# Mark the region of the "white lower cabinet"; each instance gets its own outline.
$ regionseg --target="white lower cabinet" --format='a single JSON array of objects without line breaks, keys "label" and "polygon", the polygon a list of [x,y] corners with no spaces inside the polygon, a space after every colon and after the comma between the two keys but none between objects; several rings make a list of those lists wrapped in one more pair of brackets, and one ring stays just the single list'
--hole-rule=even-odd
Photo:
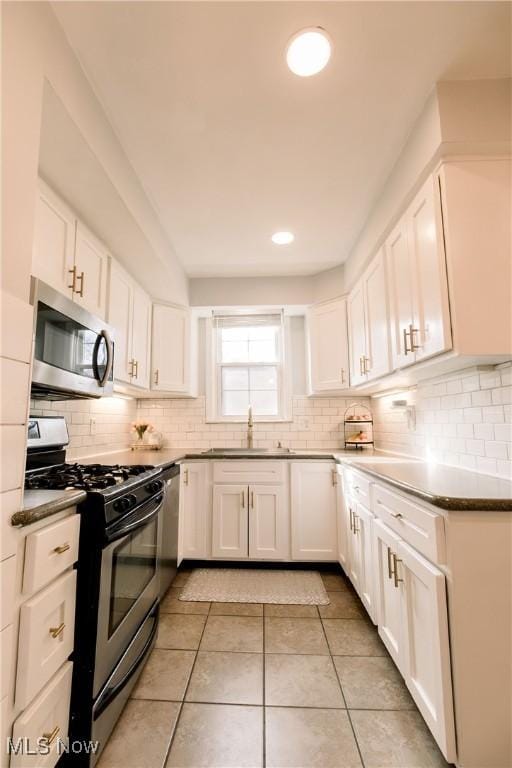
[{"label": "white lower cabinet", "polygon": [[272,560],[284,560],[289,558],[289,517],[285,494],[284,486],[261,486],[255,485],[249,487],[249,558]]},{"label": "white lower cabinet", "polygon": [[179,546],[178,559],[180,563],[183,558],[196,559],[203,559],[209,557],[207,542],[207,527],[211,502],[209,496],[209,484],[208,480],[209,462],[190,462],[182,465],[180,472],[180,504],[179,527]]},{"label": "white lower cabinet", "polygon": [[374,574],[373,539],[373,515],[361,503],[355,503],[352,517],[353,551],[357,552],[357,590],[362,601],[371,618],[375,621],[374,606]]},{"label": "white lower cabinet", "polygon": [[444,755],[450,763],[456,759],[455,732],[445,577],[441,570],[427,560],[397,535],[380,520],[374,520],[374,547],[376,558],[376,599],[379,633],[390,654],[401,672],[412,696]]},{"label": "white lower cabinet", "polygon": [[291,462],[291,560],[334,561],[338,560],[337,537],[337,475],[334,462],[316,461]]},{"label": "white lower cabinet", "polygon": [[[42,692],[22,714],[14,721],[12,738],[14,746],[20,740],[26,740],[33,750],[32,754],[21,751],[11,755],[10,768],[53,768],[58,762],[60,755],[58,748],[61,739],[65,746],[68,733],[70,698],[73,666],[71,662],[66,662],[54,676]],[[33,747],[39,743],[48,748],[48,754],[38,751]],[[44,742],[37,741],[44,738]]]},{"label": "white lower cabinet", "polygon": [[225,558],[248,558],[248,485],[215,485],[213,489],[212,524],[212,557]]},{"label": "white lower cabinet", "polygon": [[21,605],[18,650],[18,658],[16,688],[16,702],[18,706],[25,707],[67,659],[73,650],[76,584],[76,570],[70,570]]}]

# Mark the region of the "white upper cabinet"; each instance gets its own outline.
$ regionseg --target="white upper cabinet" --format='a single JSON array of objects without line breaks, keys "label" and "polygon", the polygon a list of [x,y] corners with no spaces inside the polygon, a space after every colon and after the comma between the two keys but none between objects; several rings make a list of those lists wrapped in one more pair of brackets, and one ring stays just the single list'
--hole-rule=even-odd
[{"label": "white upper cabinet", "polygon": [[133,296],[132,348],[133,366],[132,383],[137,386],[149,389],[150,358],[151,338],[151,313],[152,305],[149,296],[141,289],[134,285]]},{"label": "white upper cabinet", "polygon": [[153,304],[152,342],[151,383],[151,390],[188,394],[194,395],[195,384],[192,367],[194,336],[189,309],[162,304]]},{"label": "white upper cabinet", "polygon": [[308,331],[310,374],[310,389],[312,393],[347,389],[349,385],[348,372],[349,365],[348,358],[346,299],[337,299],[311,307],[308,314]]},{"label": "white upper cabinet", "polygon": [[386,249],[390,298],[393,368],[401,368],[451,348],[451,333],[448,302],[448,291],[439,195],[436,177],[430,176],[386,241]]},{"label": "white upper cabinet", "polygon": [[32,267],[33,274],[60,292],[80,304],[97,317],[104,318],[106,313],[109,255],[104,245],[85,227],[79,222],[73,212],[43,181],[39,180],[35,220]]},{"label": "white upper cabinet", "polygon": [[366,362],[366,339],[364,289],[362,280],[360,280],[349,295],[347,304],[348,312],[349,345],[350,355],[350,382],[352,386],[359,384],[366,380],[365,366]]},{"label": "white upper cabinet", "polygon": [[143,388],[149,388],[149,360],[151,321],[151,301],[149,297],[116,262],[112,260],[110,280],[108,321],[115,329],[114,377],[116,381]]},{"label": "white upper cabinet", "polygon": [[75,301],[83,306],[93,314],[99,317],[106,317],[107,282],[108,278],[108,262],[109,258],[106,248],[93,234],[77,221],[76,230],[75,253],[74,265],[72,277],[73,285],[73,297]]},{"label": "white upper cabinet", "polygon": [[384,255],[381,249],[372,261],[362,277],[350,293],[347,304],[348,310],[349,343],[350,353],[350,381],[353,386],[387,374],[390,370],[390,355],[386,276]]},{"label": "white upper cabinet", "polygon": [[75,239],[75,217],[73,213],[66,205],[45,183],[40,180],[36,204],[32,267],[32,271],[34,275],[63,294],[72,297]]}]

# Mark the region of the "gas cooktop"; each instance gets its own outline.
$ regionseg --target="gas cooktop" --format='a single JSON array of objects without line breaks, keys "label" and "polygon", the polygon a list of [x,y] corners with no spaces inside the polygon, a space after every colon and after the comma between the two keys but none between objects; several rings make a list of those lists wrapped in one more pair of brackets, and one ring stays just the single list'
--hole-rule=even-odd
[{"label": "gas cooktop", "polygon": [[153,465],[113,465],[67,463],[28,473],[25,478],[25,489],[47,489],[51,490],[82,489],[87,491],[102,490],[125,483],[149,471],[154,469]]}]

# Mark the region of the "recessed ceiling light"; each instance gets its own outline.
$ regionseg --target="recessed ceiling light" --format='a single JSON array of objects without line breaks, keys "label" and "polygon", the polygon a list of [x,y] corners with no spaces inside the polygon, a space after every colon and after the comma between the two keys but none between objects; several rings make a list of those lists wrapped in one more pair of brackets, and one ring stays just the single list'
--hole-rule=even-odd
[{"label": "recessed ceiling light", "polygon": [[280,231],[273,234],[271,238],[272,242],[279,245],[286,245],[292,243],[294,240],[294,236],[291,232],[285,231]]},{"label": "recessed ceiling light", "polygon": [[288,44],[286,54],[287,63],[291,71],[302,77],[309,77],[321,71],[327,64],[330,58],[331,52],[331,43],[327,34],[321,27],[315,27],[302,30],[294,35]]}]

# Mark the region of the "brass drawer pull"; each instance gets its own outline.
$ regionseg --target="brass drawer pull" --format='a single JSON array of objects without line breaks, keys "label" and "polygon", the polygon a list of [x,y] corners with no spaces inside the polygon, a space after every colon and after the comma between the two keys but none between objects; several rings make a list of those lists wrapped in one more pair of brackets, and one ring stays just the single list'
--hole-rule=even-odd
[{"label": "brass drawer pull", "polygon": [[71,292],[75,293],[76,289],[76,277],[77,279],[76,270],[76,266],[72,266],[74,267],[68,270],[68,271],[72,276],[72,284],[67,286],[73,291]]},{"label": "brass drawer pull", "polygon": [[80,281],[80,288],[75,291],[80,297],[83,297],[84,285],[84,272],[82,271],[79,276],[78,274],[76,279]]},{"label": "brass drawer pull", "polygon": [[349,507],[350,525],[350,530],[353,531],[353,513],[351,508]]},{"label": "brass drawer pull", "polygon": [[57,627],[50,627],[49,632],[51,636],[55,639],[59,637],[63,632],[65,627],[65,623],[63,622]]},{"label": "brass drawer pull", "polygon": [[154,382],[156,386],[157,385],[159,384],[159,369],[156,369],[155,372],[155,378]]},{"label": "brass drawer pull", "polygon": [[410,324],[409,327],[409,334],[411,345],[411,352],[421,348],[421,345],[415,343],[414,338],[414,334],[416,333],[420,333],[419,329],[414,328],[412,324]]},{"label": "brass drawer pull", "polygon": [[398,519],[402,518],[402,513],[398,512],[392,512],[390,509],[390,514],[393,518]]},{"label": "brass drawer pull", "polygon": [[135,378],[138,378],[138,360],[134,360],[134,374]]},{"label": "brass drawer pull", "polygon": [[62,554],[70,549],[70,545],[69,543],[65,543],[54,548],[53,551],[58,554]]},{"label": "brass drawer pull", "polygon": [[404,350],[405,355],[412,351],[412,349],[409,349],[408,346],[407,340],[408,332],[406,328],[403,329]]},{"label": "brass drawer pull", "polygon": [[403,579],[398,577],[398,569],[397,565],[403,561],[397,557],[394,553],[392,555],[394,568],[393,571],[394,582],[394,586],[397,588],[399,587],[399,582],[403,582]]},{"label": "brass drawer pull", "polygon": [[360,531],[360,530],[359,526],[356,525],[356,521],[359,519],[357,515],[354,512],[353,517],[353,533],[356,534]]},{"label": "brass drawer pull", "polygon": [[48,746],[52,744],[55,740],[60,731],[60,727],[59,726],[55,726],[55,728],[49,733],[44,733],[42,734],[42,738],[46,740]]},{"label": "brass drawer pull", "polygon": [[183,480],[184,485],[187,485],[188,487],[189,481],[189,470],[187,467],[184,471]]},{"label": "brass drawer pull", "polygon": [[251,491],[251,503],[250,505],[253,510],[254,508],[254,491]]},{"label": "brass drawer pull", "polygon": [[341,383],[344,384],[345,382],[345,369],[343,368],[341,368]]},{"label": "brass drawer pull", "polygon": [[392,578],[394,573],[392,565],[392,560],[393,554],[390,549],[390,547],[387,547],[387,552],[388,574],[388,578],[390,579]]}]

